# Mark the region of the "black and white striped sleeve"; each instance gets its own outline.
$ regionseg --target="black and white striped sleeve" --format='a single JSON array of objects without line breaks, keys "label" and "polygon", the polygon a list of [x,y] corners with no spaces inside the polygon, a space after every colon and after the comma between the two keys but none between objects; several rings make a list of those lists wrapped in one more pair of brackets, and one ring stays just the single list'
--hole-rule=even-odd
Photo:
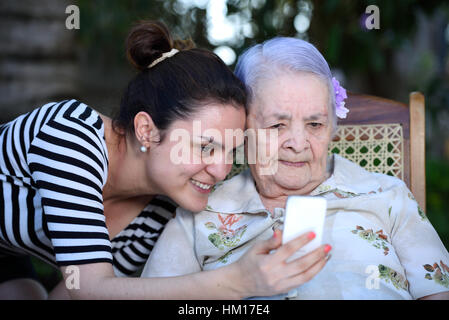
[{"label": "black and white striped sleeve", "polygon": [[105,146],[101,142],[101,137],[99,131],[78,118],[60,117],[59,119],[51,120],[43,126],[32,142],[28,154],[28,163],[33,181],[41,197],[45,221],[54,250],[57,264],[61,266],[101,262],[107,262],[112,263],[111,244],[103,212],[103,203],[102,190],[106,182],[108,161]]}]

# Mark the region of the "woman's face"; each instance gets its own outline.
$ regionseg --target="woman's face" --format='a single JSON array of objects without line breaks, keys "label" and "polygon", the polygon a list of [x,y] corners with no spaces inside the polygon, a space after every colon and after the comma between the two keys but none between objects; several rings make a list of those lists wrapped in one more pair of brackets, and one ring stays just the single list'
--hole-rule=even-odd
[{"label": "woman's face", "polygon": [[[174,121],[165,132],[162,142],[151,147],[148,153],[147,170],[147,179],[151,185],[158,193],[169,197],[185,209],[195,212],[201,211],[207,204],[208,196],[216,183],[224,179],[231,170],[234,150],[244,142],[243,133],[246,117],[243,107],[238,109],[231,105],[209,104],[204,106],[195,114],[188,119]],[[238,135],[232,136],[237,131]]]},{"label": "woman's face", "polygon": [[261,82],[254,93],[255,97],[251,105],[247,121],[248,129],[272,129],[277,131],[277,155],[278,159],[272,158],[271,165],[274,169],[274,174],[261,174],[261,167],[260,162],[250,166],[259,191],[263,195],[270,197],[275,197],[293,194],[308,194],[326,178],[326,166],[328,145],[331,139],[331,119],[328,107],[328,88],[318,77],[308,73],[294,73],[286,72],[272,79]]}]

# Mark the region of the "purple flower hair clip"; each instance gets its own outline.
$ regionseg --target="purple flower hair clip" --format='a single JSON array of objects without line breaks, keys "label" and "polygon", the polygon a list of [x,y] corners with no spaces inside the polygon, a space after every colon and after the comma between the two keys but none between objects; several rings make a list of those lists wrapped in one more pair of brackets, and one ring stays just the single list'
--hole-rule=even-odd
[{"label": "purple flower hair clip", "polygon": [[332,82],[334,89],[335,94],[336,110],[336,114],[338,118],[346,118],[346,115],[349,111],[349,109],[345,108],[345,101],[343,101],[347,98],[347,94],[345,89],[341,86],[340,85],[338,80],[334,77],[332,78]]}]

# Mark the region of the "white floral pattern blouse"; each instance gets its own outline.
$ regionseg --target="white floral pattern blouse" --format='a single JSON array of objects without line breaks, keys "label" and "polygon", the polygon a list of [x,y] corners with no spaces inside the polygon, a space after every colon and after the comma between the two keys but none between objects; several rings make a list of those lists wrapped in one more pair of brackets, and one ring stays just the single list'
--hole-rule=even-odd
[{"label": "white floral pattern blouse", "polygon": [[[414,299],[449,290],[449,255],[435,230],[402,180],[387,175],[369,172],[352,162],[338,155],[333,155],[333,174],[310,194],[326,197],[328,205],[322,242],[332,244],[331,258],[323,269],[313,279],[288,293],[262,299]],[[265,209],[256,190],[251,174],[248,170],[218,186],[210,196],[206,210],[194,214],[179,207],[175,218],[170,221],[159,239],[142,273],[142,277],[175,276],[205,270],[215,269],[238,260],[256,241],[268,239],[273,235],[273,228],[282,227],[284,208],[276,208],[272,214]]]}]

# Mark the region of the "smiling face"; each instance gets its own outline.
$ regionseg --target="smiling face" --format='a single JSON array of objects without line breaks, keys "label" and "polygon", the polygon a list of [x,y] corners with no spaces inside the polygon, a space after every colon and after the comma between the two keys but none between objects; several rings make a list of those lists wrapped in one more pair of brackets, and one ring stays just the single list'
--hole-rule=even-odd
[{"label": "smiling face", "polygon": [[261,80],[254,93],[254,98],[251,104],[246,127],[254,129],[276,129],[278,133],[277,169],[273,175],[266,175],[260,174],[261,168],[259,163],[250,165],[259,192],[262,197],[274,199],[294,194],[304,195],[309,193],[327,178],[326,173],[327,152],[331,137],[331,119],[328,106],[328,89],[324,82],[316,76],[309,73],[298,73],[284,72],[268,80]]},{"label": "smiling face", "polygon": [[[231,105],[208,104],[188,119],[174,121],[166,131],[162,142],[151,146],[146,163],[146,177],[148,182],[158,193],[169,197],[185,209],[195,212],[201,211],[206,206],[208,197],[214,184],[224,179],[231,169],[234,149],[244,143],[243,132],[246,116],[243,108],[238,109]],[[243,133],[226,140],[226,135],[235,131]]]}]

